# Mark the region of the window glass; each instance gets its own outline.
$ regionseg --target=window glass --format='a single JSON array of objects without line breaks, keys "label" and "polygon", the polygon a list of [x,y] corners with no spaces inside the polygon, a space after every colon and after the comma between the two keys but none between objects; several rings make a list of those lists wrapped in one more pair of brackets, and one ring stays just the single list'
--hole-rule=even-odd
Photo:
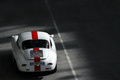
[{"label": "window glass", "polygon": [[50,39],[50,44],[52,48],[52,43]]},{"label": "window glass", "polygon": [[16,42],[19,49],[20,49],[19,43],[20,41],[19,36],[17,41],[18,42]]},{"label": "window glass", "polygon": [[22,45],[22,49],[25,50],[23,49],[36,48],[49,48],[49,44],[47,40],[27,40],[23,42]]}]

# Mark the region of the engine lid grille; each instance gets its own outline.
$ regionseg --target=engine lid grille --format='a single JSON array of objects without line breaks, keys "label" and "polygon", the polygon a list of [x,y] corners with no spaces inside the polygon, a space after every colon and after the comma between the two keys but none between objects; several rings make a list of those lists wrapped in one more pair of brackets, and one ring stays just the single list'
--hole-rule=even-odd
[{"label": "engine lid grille", "polygon": [[30,52],[30,56],[31,58],[36,57],[43,57],[43,51],[41,50],[31,50]]}]

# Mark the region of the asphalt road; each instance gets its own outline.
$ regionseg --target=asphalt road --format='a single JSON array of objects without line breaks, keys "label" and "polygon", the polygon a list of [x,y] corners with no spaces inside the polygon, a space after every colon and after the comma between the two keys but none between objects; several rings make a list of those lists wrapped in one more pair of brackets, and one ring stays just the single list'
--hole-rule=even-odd
[{"label": "asphalt road", "polygon": [[[120,53],[119,55],[120,51],[119,49],[120,45],[120,39],[119,34],[120,26],[119,28],[120,22],[119,23],[120,15],[120,1],[116,0],[108,0],[110,1],[104,0],[50,0],[35,0],[37,1],[29,0],[13,1],[11,0],[7,1],[1,0],[0,3],[0,80],[39,80],[41,79],[37,77],[39,76],[43,76],[43,80],[120,80],[120,68],[119,70],[120,64],[120,57],[119,59]],[[12,61],[12,55],[10,40],[11,42],[11,37],[12,35],[21,33],[26,31],[30,31],[32,30],[36,30],[45,31],[51,34],[55,35],[54,39],[56,43],[57,50],[58,56],[58,70],[57,72],[52,74],[48,73],[33,74],[27,73],[17,73]],[[61,37],[58,35],[58,31],[60,33]],[[57,26],[58,30],[55,30]],[[61,41],[62,39],[63,43]],[[67,53],[68,55],[65,54]]]}]

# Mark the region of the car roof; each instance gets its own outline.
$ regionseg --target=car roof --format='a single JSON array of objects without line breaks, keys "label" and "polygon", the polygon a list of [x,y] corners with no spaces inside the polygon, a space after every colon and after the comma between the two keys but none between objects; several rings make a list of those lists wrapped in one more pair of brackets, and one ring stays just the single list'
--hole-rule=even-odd
[{"label": "car roof", "polygon": [[25,32],[20,34],[19,37],[22,42],[26,40],[32,40],[37,39],[41,39],[49,41],[50,36],[47,32],[37,31],[31,31],[29,32]]}]

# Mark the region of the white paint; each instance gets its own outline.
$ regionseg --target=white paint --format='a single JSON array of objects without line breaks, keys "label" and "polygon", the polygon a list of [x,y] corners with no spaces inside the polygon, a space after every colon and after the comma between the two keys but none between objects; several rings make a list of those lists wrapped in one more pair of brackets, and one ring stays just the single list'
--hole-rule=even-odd
[{"label": "white paint", "polygon": [[45,2],[50,14],[55,28],[57,30],[58,36],[60,39],[60,41],[64,50],[64,52],[65,54],[71,69],[73,75],[75,79],[75,80],[79,80],[78,79],[76,75],[76,73],[74,69],[71,61],[67,51],[66,49],[63,41],[59,30],[55,21],[54,17],[50,8],[47,0],[45,0]]}]

